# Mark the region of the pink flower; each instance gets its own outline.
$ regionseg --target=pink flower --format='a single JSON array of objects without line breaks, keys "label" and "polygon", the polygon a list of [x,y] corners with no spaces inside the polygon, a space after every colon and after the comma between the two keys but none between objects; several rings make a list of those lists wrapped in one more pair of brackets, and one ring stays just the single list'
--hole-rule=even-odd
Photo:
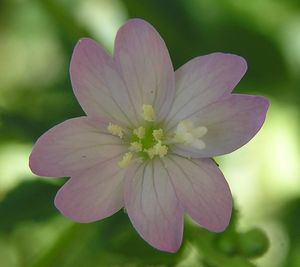
[{"label": "pink flower", "polygon": [[247,143],[260,129],[265,119],[268,103],[265,98],[258,96],[230,94],[248,68],[244,59],[233,54],[215,53],[193,59],[174,72],[166,46],[160,36],[152,26],[139,18],[128,21],[117,33],[114,56],[109,55],[91,39],[83,39],[78,42],[72,56],[70,71],[73,90],[86,116],[67,120],[51,129],[39,138],[30,156],[31,171],[40,176],[71,177],[56,195],[55,204],[63,215],[81,223],[89,223],[112,215],[123,207],[127,210],[131,222],[143,239],[159,250],[174,252],[181,246],[183,231],[183,217],[186,213],[201,226],[213,232],[223,231],[229,223],[232,209],[232,197],[227,182],[211,157],[232,152]]}]

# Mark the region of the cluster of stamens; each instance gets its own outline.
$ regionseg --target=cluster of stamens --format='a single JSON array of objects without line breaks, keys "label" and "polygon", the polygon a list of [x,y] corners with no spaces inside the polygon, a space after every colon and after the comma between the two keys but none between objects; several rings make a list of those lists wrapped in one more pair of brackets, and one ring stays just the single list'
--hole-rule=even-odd
[{"label": "cluster of stamens", "polygon": [[183,144],[195,147],[195,148],[202,149],[205,147],[205,143],[199,138],[205,135],[207,131],[206,127],[199,127],[195,128],[191,122],[187,120],[181,121],[175,130],[174,137],[168,138],[165,135],[164,131],[154,123],[155,119],[155,114],[152,105],[143,105],[142,109],[143,111],[142,116],[145,121],[144,125],[132,130],[132,133],[127,134],[123,128],[118,125],[111,123],[107,126],[107,131],[111,134],[117,136],[129,145],[129,151],[123,155],[123,159],[118,162],[119,167],[126,168],[133,160],[138,161],[143,161],[148,159],[152,159],[157,156],[161,158],[168,154],[169,144]]}]

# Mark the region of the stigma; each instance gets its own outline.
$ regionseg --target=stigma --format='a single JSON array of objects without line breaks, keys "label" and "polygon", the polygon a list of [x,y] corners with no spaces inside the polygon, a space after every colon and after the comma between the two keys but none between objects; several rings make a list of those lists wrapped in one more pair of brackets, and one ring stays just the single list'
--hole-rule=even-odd
[{"label": "stigma", "polygon": [[206,147],[205,143],[201,138],[206,135],[207,131],[208,131],[206,127],[202,126],[196,127],[195,128],[193,122],[189,120],[184,120],[179,122],[175,131],[175,135],[173,141],[175,143],[184,144],[188,146],[193,147],[197,149],[203,149]]}]

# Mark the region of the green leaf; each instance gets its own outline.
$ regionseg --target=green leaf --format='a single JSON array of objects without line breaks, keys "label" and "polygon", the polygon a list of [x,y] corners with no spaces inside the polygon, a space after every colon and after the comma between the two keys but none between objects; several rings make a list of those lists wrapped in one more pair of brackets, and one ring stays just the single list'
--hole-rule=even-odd
[{"label": "green leaf", "polygon": [[9,231],[16,227],[17,225],[26,221],[44,221],[59,213],[57,211],[54,207],[53,200],[55,195],[58,188],[57,185],[41,181],[30,181],[28,182],[24,182],[7,194],[5,198],[0,203],[0,231]]},{"label": "green leaf", "polygon": [[239,249],[241,254],[248,258],[254,258],[258,257],[262,255],[267,251],[269,247],[269,243],[268,239],[266,235],[262,230],[256,228],[248,231],[249,232],[239,234]]}]

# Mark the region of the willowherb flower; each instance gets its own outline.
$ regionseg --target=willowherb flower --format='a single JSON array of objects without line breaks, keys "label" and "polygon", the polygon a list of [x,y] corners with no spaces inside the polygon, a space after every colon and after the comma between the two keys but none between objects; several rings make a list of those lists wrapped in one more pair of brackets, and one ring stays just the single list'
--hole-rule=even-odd
[{"label": "willowherb flower", "polygon": [[125,207],[132,223],[143,239],[159,250],[174,252],[178,250],[182,241],[183,229],[183,217],[186,213],[201,226],[211,231],[218,232],[223,231],[229,223],[232,207],[232,197],[227,183],[211,157],[232,152],[247,143],[259,130],[263,124],[268,106],[268,102],[264,97],[230,93],[245,73],[247,66],[244,59],[233,54],[215,53],[193,59],[174,72],[165,43],[153,27],[143,20],[133,19],[121,27],[117,34],[113,58],[109,55],[91,39],[81,39],[74,49],[70,69],[71,80],[74,92],[86,116],[68,120],[52,128],[38,139],[30,157],[30,168],[36,175],[58,177],[66,176],[71,177],[56,195],[55,204],[63,215],[81,223],[87,223],[102,219]]}]

